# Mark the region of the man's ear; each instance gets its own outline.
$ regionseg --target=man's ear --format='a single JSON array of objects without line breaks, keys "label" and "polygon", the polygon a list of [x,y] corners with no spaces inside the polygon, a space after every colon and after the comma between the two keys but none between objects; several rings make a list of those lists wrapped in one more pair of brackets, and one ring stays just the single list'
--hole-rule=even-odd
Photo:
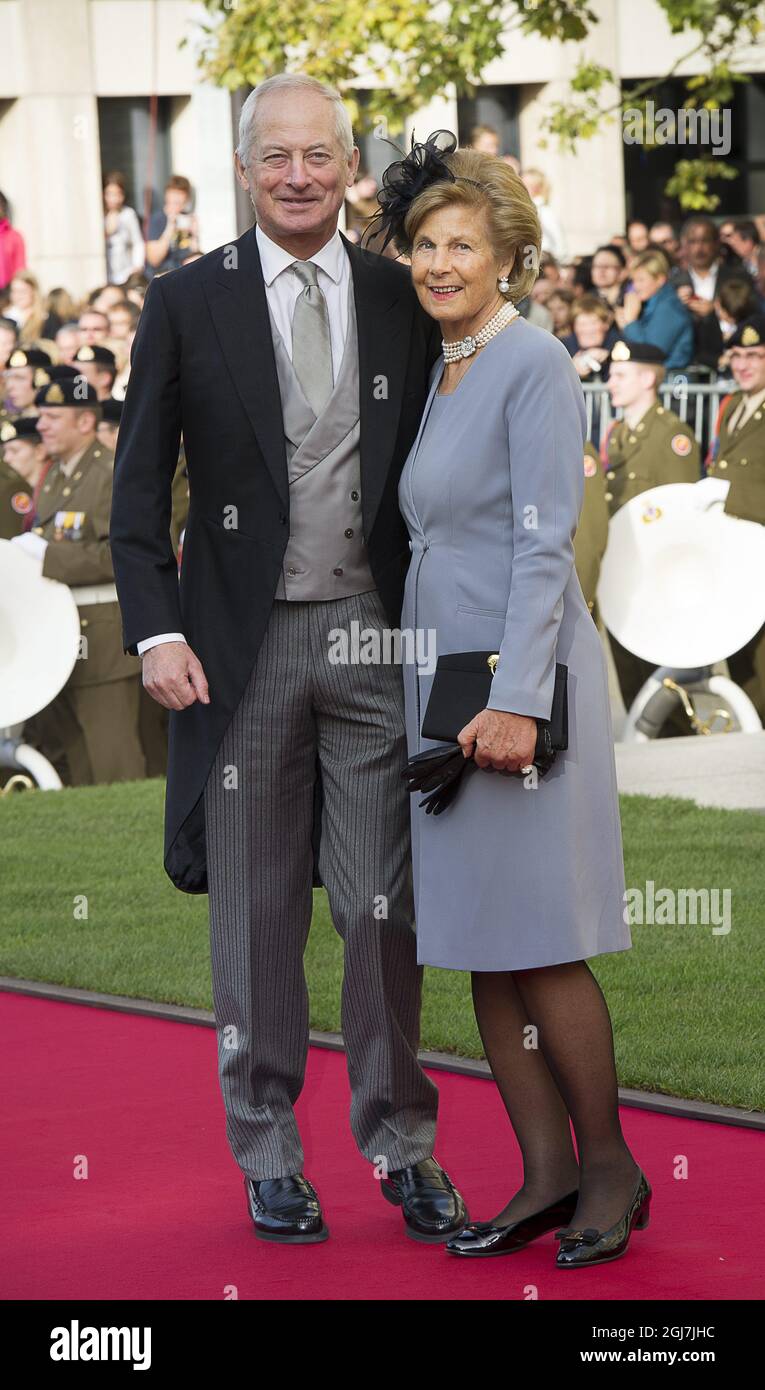
[{"label": "man's ear", "polygon": [[242,188],[249,192],[249,177],[244,167],[241,162],[238,152],[234,152],[234,162],[236,178]]},{"label": "man's ear", "polygon": [[360,163],[360,148],[354,145],[351,156],[348,162],[348,171],[346,179],[346,187],[353,187]]}]

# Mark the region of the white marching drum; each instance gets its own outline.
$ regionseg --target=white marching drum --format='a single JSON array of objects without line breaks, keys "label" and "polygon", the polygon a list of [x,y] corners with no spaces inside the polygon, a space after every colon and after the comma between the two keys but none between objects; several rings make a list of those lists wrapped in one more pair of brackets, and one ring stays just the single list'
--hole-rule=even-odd
[{"label": "white marching drum", "polygon": [[[625,504],[610,521],[608,547],[601,568],[597,597],[604,625],[625,648],[660,669],[665,692],[673,682],[699,696],[707,693],[724,699],[723,680],[730,697],[725,701],[738,728],[751,731],[762,726],[749,698],[724,678],[713,677],[709,669],[743,647],[765,624],[765,526],[727,515],[723,509],[729,483],[712,477],[693,484],[672,484],[650,489]],[[661,712],[659,681],[648,680],[628,713],[625,739],[656,736],[658,725],[648,709],[652,701],[654,717]],[[728,726],[721,720],[696,732],[721,731]]]},{"label": "white marching drum", "polygon": [[38,565],[17,546],[0,539],[0,761],[7,767],[25,770],[40,787],[58,787],[60,782],[54,770],[44,758],[21,743],[18,736],[25,721],[47,706],[66,684],[78,655],[80,628],[77,606],[68,586],[40,576]]}]

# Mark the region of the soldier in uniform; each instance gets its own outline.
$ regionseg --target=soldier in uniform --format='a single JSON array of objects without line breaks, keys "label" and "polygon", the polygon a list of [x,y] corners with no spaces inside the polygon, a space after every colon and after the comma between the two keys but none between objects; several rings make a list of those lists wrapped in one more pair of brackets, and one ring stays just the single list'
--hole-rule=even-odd
[{"label": "soldier in uniform", "polygon": [[123,406],[123,401],[110,397],[101,401],[101,418],[98,423],[97,432],[98,439],[105,449],[113,454],[115,453]]},{"label": "soldier in uniform", "polygon": [[[611,517],[625,503],[646,490],[665,484],[697,482],[701,473],[701,458],[699,446],[689,425],[659,403],[658,390],[664,375],[664,352],[651,343],[627,343],[620,339],[612,348],[608,387],[613,407],[623,408],[623,418],[612,423],[603,441],[602,450],[607,489],[605,494]],[[609,632],[609,639],[623,701],[627,710],[656,667],[628,651]],[[689,732],[683,724],[675,722],[666,729],[673,734]]]},{"label": "soldier in uniform", "polygon": [[21,416],[36,415],[35,397],[37,391],[51,380],[52,359],[46,351],[34,348],[16,348],[11,354],[3,374],[4,380],[4,392],[6,408],[5,417],[13,420]]},{"label": "soldier in uniform", "polygon": [[609,515],[605,481],[598,453],[593,444],[588,441],[585,445],[583,464],[585,479],[583,504],[574,541],[575,566],[587,604],[596,622],[595,599],[601,564],[607,545]]},{"label": "soldier in uniform", "polygon": [[78,377],[65,377],[50,383],[37,393],[40,435],[54,462],[40,490],[34,527],[12,541],[39,562],[43,575],[69,585],[80,610],[81,649],[71,677],[54,701],[26,724],[25,736],[49,758],[65,782],[74,785],[142,778],[146,771],[138,731],[140,661],[123,656],[120,614],[115,591],[108,534],[111,503],[113,459],[96,440],[96,427],[100,410],[94,389]]},{"label": "soldier in uniform", "polygon": [[95,391],[99,400],[103,402],[110,397],[117,374],[117,361],[114,353],[108,347],[98,344],[84,344],[78,348],[72,359],[72,365]]},{"label": "soldier in uniform", "polygon": [[48,465],[47,455],[38,430],[36,417],[20,417],[14,422],[7,420],[0,426],[0,446],[2,450],[0,465],[0,539],[8,540],[30,528],[34,517],[36,493],[44,478]]},{"label": "soldier in uniform", "polygon": [[[724,510],[731,515],[765,525],[765,315],[759,313],[741,323],[727,343],[730,368],[739,389],[722,401],[707,461],[707,473],[730,482]],[[765,725],[765,626],[747,645],[727,659],[731,677],[751,699]],[[762,576],[753,576],[753,582],[763,584]]]}]

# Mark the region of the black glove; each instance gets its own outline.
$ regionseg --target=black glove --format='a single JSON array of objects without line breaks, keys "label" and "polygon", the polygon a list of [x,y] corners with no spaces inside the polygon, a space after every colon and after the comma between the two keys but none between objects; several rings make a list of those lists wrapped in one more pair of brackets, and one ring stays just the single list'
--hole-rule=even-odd
[{"label": "black glove", "polygon": [[465,758],[459,745],[442,744],[413,756],[401,776],[407,780],[407,788],[410,793],[421,791],[429,793],[418,805],[425,808],[427,814],[440,815],[455,798],[463,776],[468,769],[476,766],[472,759]]}]

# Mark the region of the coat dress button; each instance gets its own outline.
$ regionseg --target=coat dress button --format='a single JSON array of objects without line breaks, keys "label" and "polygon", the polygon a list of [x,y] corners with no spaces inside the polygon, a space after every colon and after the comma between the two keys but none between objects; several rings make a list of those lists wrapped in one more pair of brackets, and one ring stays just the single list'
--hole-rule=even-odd
[{"label": "coat dress button", "polygon": [[354,536],[354,532],[352,528],[346,528],[344,532],[345,538],[350,539]]},{"label": "coat dress button", "polygon": [[333,574],[337,577],[342,577],[343,573],[342,567],[335,567],[333,570]]}]

